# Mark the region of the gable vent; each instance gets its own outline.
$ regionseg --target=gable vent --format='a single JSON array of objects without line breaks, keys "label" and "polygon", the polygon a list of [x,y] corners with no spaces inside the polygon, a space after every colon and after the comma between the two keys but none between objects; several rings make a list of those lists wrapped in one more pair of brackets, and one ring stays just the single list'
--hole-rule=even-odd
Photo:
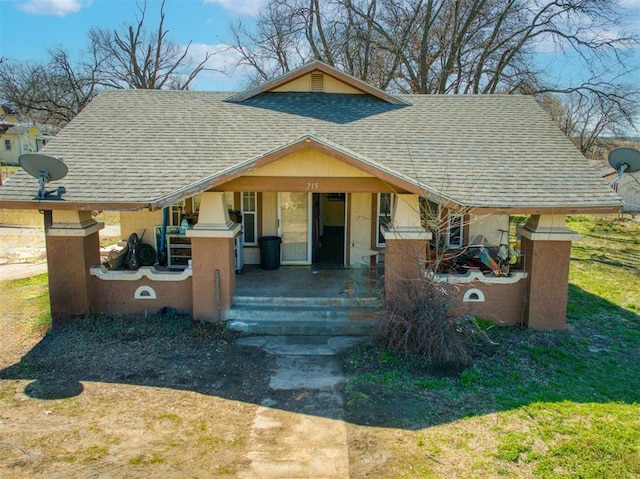
[{"label": "gable vent", "polygon": [[313,72],[315,73],[311,73],[311,91],[314,92],[324,92],[324,75],[321,73]]}]

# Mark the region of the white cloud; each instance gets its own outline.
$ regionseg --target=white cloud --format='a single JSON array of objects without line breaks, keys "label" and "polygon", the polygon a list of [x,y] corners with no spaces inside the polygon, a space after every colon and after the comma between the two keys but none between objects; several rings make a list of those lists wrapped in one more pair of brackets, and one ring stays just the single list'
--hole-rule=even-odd
[{"label": "white cloud", "polygon": [[81,9],[91,5],[92,0],[26,0],[28,1],[18,3],[18,8],[28,14],[43,15],[53,15],[61,17],[71,13],[76,13]]},{"label": "white cloud", "polygon": [[255,16],[263,5],[266,3],[266,0],[204,0],[204,4],[213,4],[218,5],[227,10],[236,13],[246,15]]},{"label": "white cloud", "polygon": [[194,62],[198,63],[204,59],[207,53],[213,54],[209,59],[206,65],[207,70],[203,70],[197,77],[192,84],[193,90],[214,91],[236,91],[243,88],[247,80],[249,71],[249,67],[237,67],[240,60],[240,55],[228,45],[223,43],[213,45],[196,43],[189,46],[189,53]]},{"label": "white cloud", "polygon": [[640,9],[640,0],[620,0],[617,2],[620,7],[630,9]]}]

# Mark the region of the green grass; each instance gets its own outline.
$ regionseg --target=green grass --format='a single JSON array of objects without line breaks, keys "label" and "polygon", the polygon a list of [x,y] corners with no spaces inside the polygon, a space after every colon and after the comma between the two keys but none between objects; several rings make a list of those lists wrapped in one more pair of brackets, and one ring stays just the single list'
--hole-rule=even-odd
[{"label": "green grass", "polygon": [[3,315],[6,319],[19,318],[22,326],[38,331],[42,331],[48,329],[51,324],[51,319],[48,289],[48,276],[45,272],[44,274],[33,276],[28,278],[6,281],[0,281],[0,296],[2,299],[2,309]]},{"label": "green grass", "polygon": [[[358,422],[363,379],[371,386],[394,376],[396,394],[386,398],[367,388],[366,406],[381,409],[408,403],[419,410],[410,413],[401,411],[382,425],[393,428],[402,427],[410,418],[420,434],[417,448],[399,452],[393,475],[384,477],[421,477],[425,454],[433,459],[427,473],[433,477],[449,477],[448,469],[441,466],[453,457],[456,463],[466,464],[465,477],[620,478],[640,477],[640,256],[640,223],[576,215],[567,219],[569,228],[582,234],[582,239],[574,243],[571,260],[567,332],[538,332],[516,328],[490,328],[485,330],[496,346],[477,355],[472,366],[457,374],[434,376],[410,369],[407,365],[379,361],[362,372],[363,357],[376,358],[376,351],[356,350],[346,363],[354,366],[355,377],[347,384],[347,415]],[[461,440],[461,430],[469,430],[467,439]]]}]

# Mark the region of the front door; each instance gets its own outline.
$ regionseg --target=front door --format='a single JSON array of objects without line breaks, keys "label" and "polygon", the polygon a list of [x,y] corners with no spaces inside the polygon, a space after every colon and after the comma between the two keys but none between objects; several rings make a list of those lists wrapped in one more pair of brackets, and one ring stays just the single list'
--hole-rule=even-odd
[{"label": "front door", "polygon": [[312,260],[315,265],[336,266],[341,267],[345,265],[345,235],[346,213],[346,193],[313,193],[313,204],[312,247],[313,255]]},{"label": "front door", "polygon": [[279,206],[279,234],[282,238],[281,261],[282,264],[311,264],[311,249],[309,246],[311,242],[311,229],[309,225],[311,221],[311,195],[304,192],[284,192],[278,194]]}]

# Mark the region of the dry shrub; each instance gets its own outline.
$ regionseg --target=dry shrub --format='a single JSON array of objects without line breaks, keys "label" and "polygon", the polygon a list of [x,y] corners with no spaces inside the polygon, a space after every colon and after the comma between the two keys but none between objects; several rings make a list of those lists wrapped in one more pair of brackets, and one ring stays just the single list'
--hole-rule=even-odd
[{"label": "dry shrub", "polygon": [[426,280],[422,281],[407,281],[398,289],[401,293],[387,299],[385,306],[387,313],[382,329],[380,341],[390,350],[418,363],[428,369],[457,369],[467,367],[471,361],[472,353],[481,331],[471,316],[454,316],[450,310],[450,300],[446,286]]}]

